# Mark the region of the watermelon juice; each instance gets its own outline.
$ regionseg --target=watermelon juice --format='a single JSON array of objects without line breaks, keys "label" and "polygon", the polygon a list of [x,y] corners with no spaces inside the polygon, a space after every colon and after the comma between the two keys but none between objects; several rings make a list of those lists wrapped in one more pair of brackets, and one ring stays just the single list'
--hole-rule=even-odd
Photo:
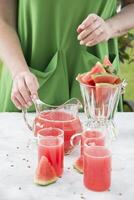
[{"label": "watermelon juice", "polygon": [[54,168],[57,176],[60,177],[61,177],[63,173],[63,169],[64,153],[64,132],[62,130],[54,128],[47,128],[39,131],[38,138],[38,160],[39,162],[42,156],[46,156],[49,161]]},{"label": "watermelon juice", "polygon": [[89,142],[89,139],[91,143],[95,143],[95,145],[102,146],[106,145],[105,144],[105,135],[104,133],[97,130],[87,130],[82,133],[81,142],[81,155],[83,155],[83,151],[84,145],[85,140],[88,139]]},{"label": "watermelon juice", "polygon": [[[71,136],[77,133],[81,133],[82,131],[82,126],[80,121],[78,117],[74,116],[71,114],[67,112],[63,111],[55,111],[51,110],[53,111],[43,112],[36,117],[35,122],[35,135],[37,135],[39,130],[43,128],[47,128],[50,127],[62,129],[64,132],[64,150],[65,154],[69,154],[73,148],[70,143]],[[78,141],[79,140],[75,141],[78,142]]]},{"label": "watermelon juice", "polygon": [[102,146],[89,146],[84,148],[84,179],[83,177],[85,187],[91,190],[96,191],[104,191],[109,189],[111,182],[111,154],[109,150],[106,147]]}]

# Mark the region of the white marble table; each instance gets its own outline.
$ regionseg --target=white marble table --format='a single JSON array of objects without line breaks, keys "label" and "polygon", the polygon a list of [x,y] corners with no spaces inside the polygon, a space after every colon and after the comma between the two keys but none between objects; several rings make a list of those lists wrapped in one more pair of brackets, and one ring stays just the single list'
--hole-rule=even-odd
[{"label": "white marble table", "polygon": [[84,199],[89,200],[133,200],[134,196],[134,113],[123,113],[117,114],[115,119],[117,123],[120,133],[118,140],[114,144],[115,150],[123,159],[115,168],[112,173],[112,185],[110,191],[98,193],[87,190],[83,185],[83,181],[82,180],[83,176],[75,171],[72,166],[74,160],[78,157],[78,153],[77,149],[69,156],[65,156],[65,168],[63,177],[54,184],[50,185],[46,187],[42,187],[38,186],[33,183],[33,178],[36,166],[37,160],[37,154],[36,149],[34,144],[29,147],[30,132],[25,125],[23,121],[21,113],[1,113],[0,116],[0,200],[67,200],[80,200]]}]

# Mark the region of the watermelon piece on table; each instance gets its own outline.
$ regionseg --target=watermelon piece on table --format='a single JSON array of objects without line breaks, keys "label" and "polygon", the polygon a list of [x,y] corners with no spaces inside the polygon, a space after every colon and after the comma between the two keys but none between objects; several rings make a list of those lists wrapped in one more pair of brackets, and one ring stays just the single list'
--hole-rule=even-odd
[{"label": "watermelon piece on table", "polygon": [[47,157],[43,156],[42,156],[38,165],[35,176],[34,181],[36,184],[45,186],[53,183],[57,181],[58,177],[57,178],[56,173],[53,167],[48,160]]},{"label": "watermelon piece on table", "polygon": [[82,174],[83,172],[83,156],[80,156],[75,162],[73,166],[78,172]]}]

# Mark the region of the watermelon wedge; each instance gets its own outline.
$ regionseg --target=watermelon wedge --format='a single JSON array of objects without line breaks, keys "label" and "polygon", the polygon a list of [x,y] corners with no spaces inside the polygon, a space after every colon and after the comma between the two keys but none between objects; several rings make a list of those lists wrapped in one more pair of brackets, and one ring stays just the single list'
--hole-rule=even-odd
[{"label": "watermelon wedge", "polygon": [[97,83],[96,86],[96,101],[97,107],[99,107],[103,109],[102,111],[105,112],[105,116],[106,115],[108,110],[107,109],[109,103],[113,98],[116,91],[116,85],[105,83]]},{"label": "watermelon wedge", "polygon": [[109,59],[107,55],[106,55],[103,60],[103,66],[111,66],[112,68],[112,64]]},{"label": "watermelon wedge", "polygon": [[106,72],[104,68],[100,62],[95,63],[97,64],[88,72],[80,75],[78,75],[77,81],[79,78],[79,81],[85,84],[92,85],[90,86],[95,86],[95,83],[91,76],[92,74],[105,73]]},{"label": "watermelon wedge", "polygon": [[95,83],[106,83],[113,84],[120,78],[116,75],[105,73],[102,74],[97,74],[91,75],[91,76]]},{"label": "watermelon wedge", "polygon": [[73,166],[75,170],[76,169],[79,173],[83,174],[83,156],[80,156],[75,162]]},{"label": "watermelon wedge", "polygon": [[39,185],[45,186],[53,183],[57,181],[58,177],[57,178],[56,173],[53,167],[48,160],[47,157],[43,156],[42,156],[38,165],[35,176],[34,180],[34,184],[35,183]]},{"label": "watermelon wedge", "polygon": [[103,61],[103,65],[107,73],[114,74],[116,74],[116,70],[110,61],[108,57],[109,56],[105,56]]},{"label": "watermelon wedge", "polygon": [[103,66],[100,62],[97,62],[94,67],[90,70],[90,74],[92,74],[105,73],[106,72]]}]

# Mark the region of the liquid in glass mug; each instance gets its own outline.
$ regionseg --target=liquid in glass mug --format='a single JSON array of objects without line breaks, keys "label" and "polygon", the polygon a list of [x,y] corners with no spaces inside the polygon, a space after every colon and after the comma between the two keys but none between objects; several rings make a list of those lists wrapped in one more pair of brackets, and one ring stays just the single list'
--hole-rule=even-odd
[{"label": "liquid in glass mug", "polygon": [[92,143],[95,143],[95,145],[104,146],[105,144],[105,139],[106,141],[104,130],[94,129],[91,128],[91,129],[84,130],[81,134],[76,134],[71,137],[71,141],[70,142],[72,146],[76,146],[75,145],[76,142],[74,142],[78,136],[79,140],[81,140],[81,155],[83,155],[83,153],[84,143],[86,139],[90,139],[91,144]]},{"label": "liquid in glass mug", "polygon": [[87,139],[84,143],[83,159],[84,165],[84,172],[83,181],[86,188],[90,190],[97,191],[105,191],[109,189],[111,184],[111,153],[109,149],[107,147],[103,146],[98,146],[92,143],[89,142],[91,141]]},{"label": "liquid in glass mug", "polygon": [[57,176],[60,177],[61,177],[63,173],[64,151],[64,134],[63,130],[61,130],[57,128],[45,128],[38,131],[38,160],[39,162],[42,156],[46,156],[49,161],[54,168]]}]

